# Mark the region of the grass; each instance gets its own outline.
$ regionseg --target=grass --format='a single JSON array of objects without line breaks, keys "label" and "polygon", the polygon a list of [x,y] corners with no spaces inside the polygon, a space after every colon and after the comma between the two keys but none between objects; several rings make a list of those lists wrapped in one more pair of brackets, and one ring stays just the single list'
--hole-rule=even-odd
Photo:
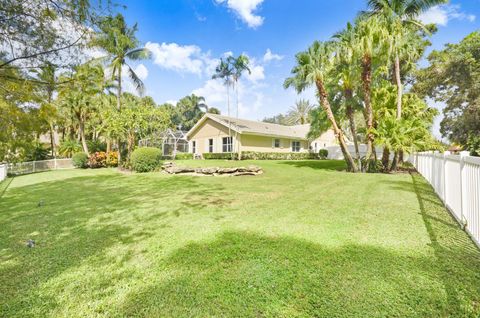
[{"label": "grass", "polygon": [[[428,184],[419,175],[357,175],[341,172],[344,163],[333,161],[257,161],[266,170],[262,176],[225,178],[170,176],[157,173],[124,175],[108,169],[55,171],[24,176],[11,180],[0,201],[0,317],[191,317],[224,316],[243,317],[478,317],[480,313],[480,252],[446,211]],[[192,165],[239,165],[231,162],[196,161],[182,163]],[[31,238],[37,242],[36,248],[26,248],[25,241]],[[5,182],[0,185],[0,194],[6,186]]]}]

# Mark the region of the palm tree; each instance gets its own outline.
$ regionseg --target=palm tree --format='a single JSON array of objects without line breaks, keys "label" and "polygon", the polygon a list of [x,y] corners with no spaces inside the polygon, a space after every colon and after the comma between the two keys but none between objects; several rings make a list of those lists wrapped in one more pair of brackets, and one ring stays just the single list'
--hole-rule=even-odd
[{"label": "palm tree", "polygon": [[357,40],[357,44],[355,48],[358,53],[361,66],[361,76],[364,111],[367,133],[366,131],[367,151],[366,157],[367,163],[365,169],[376,160],[376,154],[374,150],[374,135],[372,131],[374,126],[374,117],[371,98],[372,72],[377,69],[379,65],[385,65],[384,60],[388,60],[386,45],[387,36],[383,25],[378,17],[373,16],[371,17],[360,17],[357,21],[355,29]]},{"label": "palm tree", "polygon": [[311,105],[309,100],[301,99],[296,101],[294,106],[291,106],[288,112],[287,117],[288,123],[292,125],[302,125],[306,124],[310,122],[310,114],[314,107],[314,105]]},{"label": "palm tree", "polygon": [[349,126],[354,144],[358,167],[361,168],[361,164],[358,138],[354,115],[355,110],[354,93],[358,88],[358,83],[360,80],[360,66],[358,62],[358,52],[355,51],[357,43],[357,36],[356,31],[352,24],[348,23],[346,29],[334,35],[333,37],[337,44],[336,53],[336,57],[338,80],[345,99],[345,109],[347,118],[349,122]]},{"label": "palm tree", "polygon": [[404,46],[404,38],[409,31],[406,27],[407,24],[413,24],[425,29],[425,28],[417,19],[419,15],[434,6],[446,3],[448,0],[368,0],[368,6],[370,10],[368,13],[372,15],[380,15],[384,17],[386,22],[386,26],[389,30],[394,58],[394,76],[397,89],[397,118],[401,118],[403,89],[401,78],[400,59],[402,47]]},{"label": "palm tree", "polygon": [[[227,97],[227,116],[230,117],[230,96],[229,89],[232,84],[232,80],[235,70],[234,72],[233,66],[229,62],[227,57],[227,60],[221,59],[215,70],[215,74],[212,77],[212,79],[222,79],[226,87]],[[231,138],[231,123],[229,118],[228,121],[229,138]]]},{"label": "palm tree", "polygon": [[332,60],[332,43],[327,43],[316,41],[305,52],[301,52],[296,55],[296,61],[297,65],[293,68],[291,72],[293,76],[286,79],[284,83],[284,88],[293,87],[300,93],[308,87],[315,85],[320,99],[320,103],[330,123],[339,142],[343,154],[349,170],[353,172],[357,172],[358,168],[350,153],[346,144],[343,132],[339,127],[332,111],[328,98],[328,93],[326,87],[327,76],[330,72],[333,65]]},{"label": "palm tree", "polygon": [[[121,112],[122,80],[122,70],[124,66],[127,67],[129,77],[133,82],[138,92],[143,96],[144,88],[144,84],[129,64],[127,64],[127,60],[140,60],[150,58],[151,52],[145,48],[138,48],[139,42],[135,35],[137,28],[137,23],[130,29],[126,24],[124,17],[119,13],[115,17],[109,16],[104,18],[100,24],[100,31],[92,41],[91,45],[103,49],[108,54],[101,59],[108,61],[112,74],[112,79],[115,79],[117,83],[117,109]],[[121,162],[121,147],[120,140],[118,140],[119,156],[118,158]]]}]

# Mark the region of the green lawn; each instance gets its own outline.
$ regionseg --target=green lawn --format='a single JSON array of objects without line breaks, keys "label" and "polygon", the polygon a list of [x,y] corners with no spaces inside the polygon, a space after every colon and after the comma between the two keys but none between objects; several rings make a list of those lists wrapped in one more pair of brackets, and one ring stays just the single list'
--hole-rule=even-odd
[{"label": "green lawn", "polygon": [[[355,175],[342,172],[343,163],[331,161],[253,162],[265,169],[264,175],[228,178],[171,176],[158,173],[124,175],[108,169],[55,171],[18,177],[0,183],[0,269],[0,317],[102,317],[125,316],[168,317],[244,316],[254,317],[478,317],[480,313],[480,252],[449,215],[426,182],[419,175]],[[195,161],[187,164],[204,165],[239,165],[223,161]],[[38,243],[34,249],[26,248],[25,241],[31,237]]]}]

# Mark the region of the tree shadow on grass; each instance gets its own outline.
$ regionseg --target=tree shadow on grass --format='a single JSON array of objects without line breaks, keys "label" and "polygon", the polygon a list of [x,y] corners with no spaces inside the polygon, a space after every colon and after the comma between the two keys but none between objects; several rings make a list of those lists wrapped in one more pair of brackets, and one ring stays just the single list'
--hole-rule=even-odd
[{"label": "tree shadow on grass", "polygon": [[[154,178],[145,176],[129,177],[118,175],[101,175],[73,178],[57,181],[40,183],[9,189],[0,203],[0,316],[35,316],[34,310],[44,313],[41,308],[56,308],[55,299],[44,294],[37,293],[37,288],[73,268],[80,267],[86,260],[89,264],[93,259],[102,258],[106,251],[113,246],[133,246],[135,242],[147,239],[173,218],[185,213],[193,213],[211,201],[200,202],[198,193],[195,202],[190,206],[184,205],[191,192],[202,191],[203,195],[210,198],[218,205],[228,204],[228,199],[224,194],[221,186],[200,184],[193,178]],[[25,247],[25,241],[30,238],[36,240],[36,247],[30,248]],[[169,199],[173,197],[177,201],[172,204]]]},{"label": "tree shadow on grass", "polygon": [[282,161],[279,163],[299,168],[309,168],[318,170],[341,171],[346,171],[346,166],[344,161],[338,160],[292,160],[290,161]]},{"label": "tree shadow on grass", "polygon": [[[241,317],[384,317],[388,316],[405,317],[426,317],[475,316],[474,309],[471,304],[479,299],[480,278],[472,271],[450,271],[450,267],[445,267],[445,263],[420,253],[404,254],[378,247],[359,245],[348,245],[340,247],[328,247],[289,237],[277,238],[242,232],[226,232],[213,241],[190,244],[171,255],[159,268],[165,268],[170,274],[166,280],[152,281],[150,286],[131,293],[123,306],[121,315],[149,317],[195,317],[218,316]],[[462,294],[457,293],[457,298],[446,297],[446,287],[466,291]]]}]

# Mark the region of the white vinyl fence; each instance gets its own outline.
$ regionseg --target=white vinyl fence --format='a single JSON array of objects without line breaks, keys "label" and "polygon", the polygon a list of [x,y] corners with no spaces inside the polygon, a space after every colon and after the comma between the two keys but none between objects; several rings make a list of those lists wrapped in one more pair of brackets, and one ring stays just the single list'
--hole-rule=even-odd
[{"label": "white vinyl fence", "polygon": [[7,174],[7,165],[5,164],[0,164],[0,182],[2,182],[5,178],[6,180]]},{"label": "white vinyl fence", "polygon": [[454,155],[447,152],[443,153],[433,152],[417,153],[410,157],[410,161],[418,171],[432,186],[445,205],[478,245],[480,248],[480,157],[469,156],[467,152],[463,152],[459,155]]},{"label": "white vinyl fence", "polygon": [[2,166],[4,166],[4,171],[5,179],[7,172],[9,176],[10,175],[19,175],[32,173],[50,170],[65,169],[73,168],[73,164],[71,158],[65,159],[56,159],[36,161],[13,163],[5,164],[0,166],[0,181],[4,179],[1,178],[2,174]]}]

